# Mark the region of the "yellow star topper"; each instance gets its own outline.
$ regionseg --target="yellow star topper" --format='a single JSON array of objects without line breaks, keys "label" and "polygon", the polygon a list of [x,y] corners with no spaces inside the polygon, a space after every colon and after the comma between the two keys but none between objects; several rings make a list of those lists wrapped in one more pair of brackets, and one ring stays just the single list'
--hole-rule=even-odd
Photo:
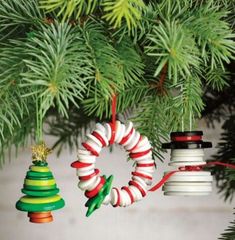
[{"label": "yellow star topper", "polygon": [[38,161],[46,161],[47,157],[52,151],[50,148],[47,148],[44,142],[41,143],[32,147],[32,159]]}]

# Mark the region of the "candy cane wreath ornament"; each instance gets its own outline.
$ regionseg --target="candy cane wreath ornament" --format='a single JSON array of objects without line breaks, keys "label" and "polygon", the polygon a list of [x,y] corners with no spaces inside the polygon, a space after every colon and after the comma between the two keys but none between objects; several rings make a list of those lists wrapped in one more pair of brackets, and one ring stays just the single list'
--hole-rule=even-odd
[{"label": "candy cane wreath ornament", "polygon": [[[126,207],[146,196],[148,190],[147,189],[152,183],[152,175],[155,169],[155,164],[152,155],[151,146],[146,136],[141,136],[140,133],[133,128],[133,123],[131,122],[126,126],[119,121],[115,121],[115,129],[112,123],[107,123],[103,124],[97,123],[95,129],[92,133],[87,135],[87,140],[81,144],[84,147],[78,150],[78,161],[73,162],[71,166],[77,169],[77,175],[79,179],[78,187],[85,192],[85,196],[89,199],[84,206],[89,207],[85,216],[90,216],[94,211],[100,207],[102,203],[106,205],[110,203],[114,207]],[[96,157],[98,157],[103,147],[106,147],[115,143],[122,145],[126,151],[128,151],[131,159],[136,162],[135,169],[132,173],[132,179],[129,181],[128,186],[124,186],[120,189],[111,186],[112,184],[113,176],[108,177],[99,175],[100,170],[95,168]]]}]

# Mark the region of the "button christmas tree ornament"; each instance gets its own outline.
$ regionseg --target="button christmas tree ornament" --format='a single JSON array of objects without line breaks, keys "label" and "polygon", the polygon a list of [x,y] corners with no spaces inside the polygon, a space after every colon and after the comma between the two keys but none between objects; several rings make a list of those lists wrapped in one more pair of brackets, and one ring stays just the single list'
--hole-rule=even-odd
[{"label": "button christmas tree ornament", "polygon": [[64,207],[65,203],[63,199],[58,195],[59,190],[57,187],[55,180],[51,171],[50,170],[46,161],[47,154],[51,151],[47,148],[46,148],[44,143],[33,147],[33,165],[30,166],[25,178],[22,193],[27,194],[18,200],[15,207],[19,210],[28,212],[29,221],[33,223],[47,223],[53,221],[51,211],[59,209]]},{"label": "button christmas tree ornament", "polygon": [[[114,207],[126,207],[146,196],[148,187],[152,184],[152,175],[155,169],[155,164],[152,155],[151,146],[146,136],[141,136],[139,132],[135,130],[132,123],[125,125],[119,121],[113,121],[115,122],[102,124],[97,123],[95,129],[92,133],[87,135],[86,141],[82,143],[82,147],[78,151],[78,161],[73,162],[71,166],[76,169],[79,180],[78,187],[85,192],[85,196],[89,199],[85,205],[88,209],[86,215],[89,216],[103,204],[110,204]],[[135,162],[135,168],[132,173],[132,179],[129,181],[128,186],[124,186],[120,188],[112,187],[113,176],[106,178],[106,176],[100,176],[100,171],[95,166],[96,159],[99,155],[102,149],[115,143],[121,145],[122,145],[128,153],[130,158]]]},{"label": "button christmas tree ornament", "polygon": [[[204,148],[212,148],[212,142],[205,142],[202,140],[203,132],[201,131],[187,131],[183,132],[171,132],[171,143],[165,143],[161,146],[165,149],[171,149],[171,157],[170,161],[169,166],[179,167],[179,171],[175,173],[166,181],[163,187],[164,195],[182,195],[186,196],[201,195],[207,195],[211,193],[212,189],[212,183],[213,179],[209,171],[202,171],[201,165],[202,166],[206,164],[203,158],[204,156]],[[166,171],[165,174],[169,174]]]}]

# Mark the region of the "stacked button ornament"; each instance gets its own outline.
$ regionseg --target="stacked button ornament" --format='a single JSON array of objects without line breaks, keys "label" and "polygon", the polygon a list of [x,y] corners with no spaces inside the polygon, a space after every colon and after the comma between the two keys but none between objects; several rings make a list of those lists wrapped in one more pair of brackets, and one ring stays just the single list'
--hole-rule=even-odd
[{"label": "stacked button ornament", "polygon": [[[21,193],[27,194],[21,198],[16,204],[16,208],[21,211],[25,211],[28,212],[29,221],[33,223],[47,223],[53,221],[53,217],[52,216],[51,211],[56,210],[62,208],[65,204],[63,199],[58,195],[59,189],[58,189],[54,178],[52,173],[49,168],[47,162],[44,160],[40,160],[38,159],[33,161],[33,165],[30,166],[25,178],[24,182],[24,186]],[[42,151],[44,147],[41,146]]]},{"label": "stacked button ornament", "polygon": [[[205,165],[206,163],[203,158],[204,156],[204,148],[211,148],[212,146],[211,142],[206,142],[202,141],[203,131],[186,131],[184,132],[171,132],[171,142],[163,144],[162,147],[165,149],[171,149],[171,159],[169,165],[179,167],[179,171],[170,177],[166,182],[163,187],[164,195],[181,195],[186,196],[203,195],[207,195],[211,193],[212,189],[212,183],[213,179],[209,171],[203,171],[201,166]],[[166,175],[169,172],[165,172]]]},{"label": "stacked button ornament", "polygon": [[[97,123],[95,129],[92,133],[87,135],[87,139],[82,143],[82,147],[78,151],[78,161],[75,161],[71,166],[76,169],[79,180],[78,187],[85,192],[85,196],[89,199],[86,204],[88,210],[86,215],[89,216],[103,204],[110,204],[114,207],[126,207],[140,200],[145,197],[148,191],[148,186],[152,185],[152,175],[155,170],[155,164],[152,155],[151,146],[146,136],[141,136],[139,132],[134,129],[132,121],[126,125],[117,120],[115,123],[115,130],[114,132],[112,123],[107,123],[103,124]],[[99,175],[100,171],[99,169],[95,168],[96,159],[99,155],[102,149],[115,143],[121,145],[128,153],[130,158],[136,163],[134,171],[131,173],[132,177],[126,186],[120,188],[112,187],[113,176],[112,175],[107,178]]]}]

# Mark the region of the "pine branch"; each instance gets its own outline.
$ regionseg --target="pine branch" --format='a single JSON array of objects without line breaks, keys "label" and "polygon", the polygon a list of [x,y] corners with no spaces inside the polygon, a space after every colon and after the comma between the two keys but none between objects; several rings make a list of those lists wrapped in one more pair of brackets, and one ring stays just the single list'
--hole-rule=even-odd
[{"label": "pine branch", "polygon": [[39,0],[41,8],[46,10],[47,12],[51,12],[55,11],[57,12],[57,16],[62,16],[62,21],[65,21],[73,17],[76,19],[83,15],[88,15],[94,12],[99,2],[100,1],[86,0],[69,0],[71,1],[63,0]]},{"label": "pine branch", "polygon": [[[235,138],[233,132],[234,134],[235,126],[235,115],[231,115],[225,122],[222,127],[223,128],[223,132],[221,136],[220,142],[217,147],[218,147],[218,149],[217,154],[216,154],[212,156],[213,160],[220,161],[226,163],[234,164],[235,162]],[[217,166],[212,168],[212,173],[215,177],[217,182],[217,186],[219,190],[219,191],[223,196],[225,201],[228,200],[232,200],[234,196],[235,192],[235,172],[234,170],[230,170]]]},{"label": "pine branch", "polygon": [[197,117],[198,118],[199,118],[204,107],[204,104],[202,100],[202,85],[200,79],[197,75],[188,78],[184,81],[173,87],[178,87],[178,88],[180,92],[173,100],[173,110],[171,111],[175,111],[176,115],[175,116],[175,122],[178,123],[177,129],[192,129],[192,127]]},{"label": "pine branch", "polygon": [[159,12],[156,8],[154,4],[149,4],[142,10],[142,14],[141,21],[138,21],[138,22],[137,26],[130,29],[128,27],[126,24],[122,24],[119,28],[114,30],[113,36],[117,38],[118,38],[120,42],[125,36],[129,36],[132,37],[134,43],[140,42],[138,43],[144,44],[146,40],[146,36],[151,32],[154,25],[158,22],[158,18]]},{"label": "pine branch", "polygon": [[223,68],[218,67],[218,68],[211,70],[210,68],[206,70],[205,76],[205,80],[207,84],[207,85],[211,86],[213,90],[220,91],[222,91],[224,88],[229,86],[229,80],[231,80],[229,74],[229,72],[222,69]]},{"label": "pine branch", "polygon": [[233,116],[233,113],[235,109],[235,94],[234,90],[235,86],[235,80],[234,76],[231,75],[231,71],[233,71],[235,65],[231,65],[227,67],[229,72],[230,72],[229,79],[228,84],[229,82],[229,86],[225,87],[222,92],[219,93],[217,90],[212,90],[208,88],[205,94],[204,95],[203,99],[206,104],[204,111],[202,112],[202,116],[205,118],[209,126],[212,125],[216,121],[220,122],[226,120],[228,116],[229,117]]},{"label": "pine branch", "polygon": [[[122,95],[125,91],[131,87],[136,86],[137,83],[142,81],[143,69],[144,65],[142,64],[142,60],[136,51],[132,43],[127,39],[115,45],[115,49],[110,43],[110,40],[104,36],[104,30],[99,25],[92,23],[93,24],[84,25],[84,33],[86,37],[86,43],[91,50],[93,57],[93,67],[96,73],[94,78],[89,84],[89,97],[83,101],[85,112],[89,115],[94,115],[101,118],[110,116],[110,103],[113,93]],[[124,109],[127,103],[123,102]]]},{"label": "pine branch", "polygon": [[21,0],[1,0],[0,3],[0,34],[5,34],[9,35],[9,32],[17,32],[22,31],[22,27],[27,26],[37,25],[42,22],[45,17],[44,13],[39,9],[38,2],[37,0],[31,0],[27,1]]},{"label": "pine branch", "polygon": [[[24,49],[22,47],[21,42],[15,41],[11,41],[8,43],[0,46],[0,84],[0,106],[0,145],[4,145],[4,142],[8,135],[13,135],[14,133],[15,127],[21,127],[22,118],[29,113],[29,107],[27,99],[22,98],[23,91],[20,87],[21,81],[20,75],[22,71],[25,66],[21,58],[25,56]],[[31,101],[34,99],[30,99]]]},{"label": "pine branch", "polygon": [[147,96],[142,100],[140,104],[138,104],[134,114],[133,121],[137,127],[138,131],[145,136],[147,136],[151,143],[153,154],[154,159],[158,159],[163,160],[163,158],[161,154],[162,150],[162,142],[167,141],[172,126],[171,126],[169,121],[170,111],[168,111],[169,102],[169,98],[164,96],[158,97],[155,93]]},{"label": "pine branch", "polygon": [[79,108],[79,112],[76,107],[71,107],[70,110],[68,118],[65,118],[59,115],[54,111],[50,111],[47,115],[46,125],[47,125],[46,129],[45,134],[56,137],[57,138],[52,148],[56,150],[58,155],[62,152],[61,151],[67,148],[71,151],[72,151],[78,148],[80,140],[84,137],[87,131],[87,129],[91,129],[92,128],[94,124],[93,120],[94,116],[89,117],[80,109]]},{"label": "pine branch", "polygon": [[191,75],[191,68],[198,68],[200,63],[197,49],[193,38],[191,34],[184,29],[183,25],[182,25],[175,21],[170,22],[168,21],[161,21],[158,26],[154,26],[153,31],[148,37],[150,44],[146,47],[146,51],[148,55],[155,58],[155,62],[156,66],[155,76],[159,75],[166,63],[168,66],[168,78],[173,79],[173,83],[177,83],[181,77],[186,78]]},{"label": "pine branch", "polygon": [[227,18],[226,18],[230,24],[233,28],[234,30],[235,25],[235,21],[234,17],[235,13],[235,3],[233,1],[227,0],[216,0],[215,2],[217,3],[225,9],[227,10],[228,14]]},{"label": "pine branch", "polygon": [[124,84],[125,80],[123,75],[122,66],[119,59],[118,54],[115,48],[111,45],[110,40],[106,35],[104,27],[100,24],[93,21],[89,21],[84,24],[83,33],[85,40],[86,45],[90,51],[91,56],[92,60],[92,64],[95,74],[93,79],[89,83],[89,88],[90,86],[89,92],[92,91],[93,95],[100,91],[100,94],[107,98],[111,97],[114,90],[119,91],[123,89]]},{"label": "pine branch", "polygon": [[[235,139],[233,135],[234,129],[235,117],[234,113],[235,107],[235,97],[234,86],[235,82],[233,76],[230,82],[230,86],[225,88],[222,93],[218,94],[218,91],[208,90],[204,98],[206,103],[206,107],[203,113],[203,115],[206,119],[209,125],[215,126],[212,124],[216,121],[225,121],[222,127],[223,131],[220,141],[217,147],[218,149],[216,155],[212,156],[212,160],[219,161],[217,160],[227,163],[235,163],[234,156],[235,158],[235,153],[234,149],[235,145]],[[212,171],[217,181],[217,186],[219,190],[219,193],[221,193],[225,200],[232,200],[234,196],[235,190],[235,171],[219,167],[213,167]],[[233,64],[228,68],[233,70]]]},{"label": "pine branch", "polygon": [[220,238],[218,239],[223,240],[234,240],[235,238],[235,220],[229,224],[231,225],[226,229],[224,233],[222,233]]},{"label": "pine branch", "polygon": [[122,41],[118,43],[115,47],[118,53],[118,56],[120,60],[122,67],[123,73],[125,80],[125,85],[131,85],[141,81],[144,73],[144,67],[145,67],[140,56],[137,52],[130,38],[127,37],[122,39]]},{"label": "pine branch", "polygon": [[160,75],[160,77],[159,81],[156,86],[156,87],[160,93],[161,94],[165,94],[166,92],[164,85],[165,79],[166,81],[167,71],[167,64],[165,64]]},{"label": "pine branch", "polygon": [[230,27],[228,22],[225,21],[228,15],[228,11],[222,10],[220,6],[212,1],[205,4],[201,4],[200,7],[195,7],[192,13],[192,17],[189,20],[187,24],[189,29],[193,30],[192,32],[200,49],[201,55],[204,61],[212,70],[220,66],[224,71],[224,62],[230,63],[230,59],[232,59],[235,52],[235,41],[234,43],[235,36]]},{"label": "pine branch", "polygon": [[[130,109],[142,101],[143,97],[147,96],[149,91],[151,90],[149,86],[146,82],[141,82],[139,83],[127,86],[124,90],[117,94],[118,98],[117,99],[117,112],[119,113],[123,113],[128,109]],[[85,113],[89,115],[89,116],[92,115],[96,116],[100,119],[105,118],[110,118],[111,116],[111,98],[107,99],[101,95],[96,94],[98,95],[96,96],[99,100],[98,104],[97,105],[95,97],[90,97],[85,100],[83,102]]]},{"label": "pine branch", "polygon": [[[10,132],[5,128],[4,135],[4,139],[1,139],[0,144],[0,153],[1,151],[0,158],[0,165],[5,162],[6,153],[9,152],[9,158],[7,159],[11,160],[10,155],[13,149],[14,150],[17,156],[18,149],[29,145],[28,144],[29,140],[32,139],[35,134],[34,130],[35,128],[35,124],[34,117],[36,114],[34,105],[29,101],[27,101],[27,105],[28,111],[25,111],[22,116],[21,115],[19,119],[20,121],[20,126],[19,124],[15,124],[13,125],[13,129],[14,129],[12,133]],[[17,114],[17,109],[16,112]]]},{"label": "pine branch", "polygon": [[29,38],[25,46],[27,47],[27,59],[23,59],[28,71],[21,74],[23,78],[23,82],[20,86],[28,88],[29,92],[26,91],[25,96],[38,95],[41,99],[41,108],[44,116],[49,107],[56,107],[62,116],[68,116],[68,112],[70,101],[78,108],[77,100],[82,100],[86,92],[86,83],[93,75],[89,53],[84,43],[82,34],[79,28],[71,29],[70,25],[56,23],[49,26],[42,26],[42,30],[34,33],[33,37]]},{"label": "pine branch", "polygon": [[138,22],[141,18],[142,12],[145,7],[144,1],[140,0],[118,0],[112,1],[108,0],[104,0],[102,4],[105,13],[104,17],[114,28],[118,28],[122,25],[122,20],[124,19],[127,25],[129,31],[130,30],[138,25]]}]

